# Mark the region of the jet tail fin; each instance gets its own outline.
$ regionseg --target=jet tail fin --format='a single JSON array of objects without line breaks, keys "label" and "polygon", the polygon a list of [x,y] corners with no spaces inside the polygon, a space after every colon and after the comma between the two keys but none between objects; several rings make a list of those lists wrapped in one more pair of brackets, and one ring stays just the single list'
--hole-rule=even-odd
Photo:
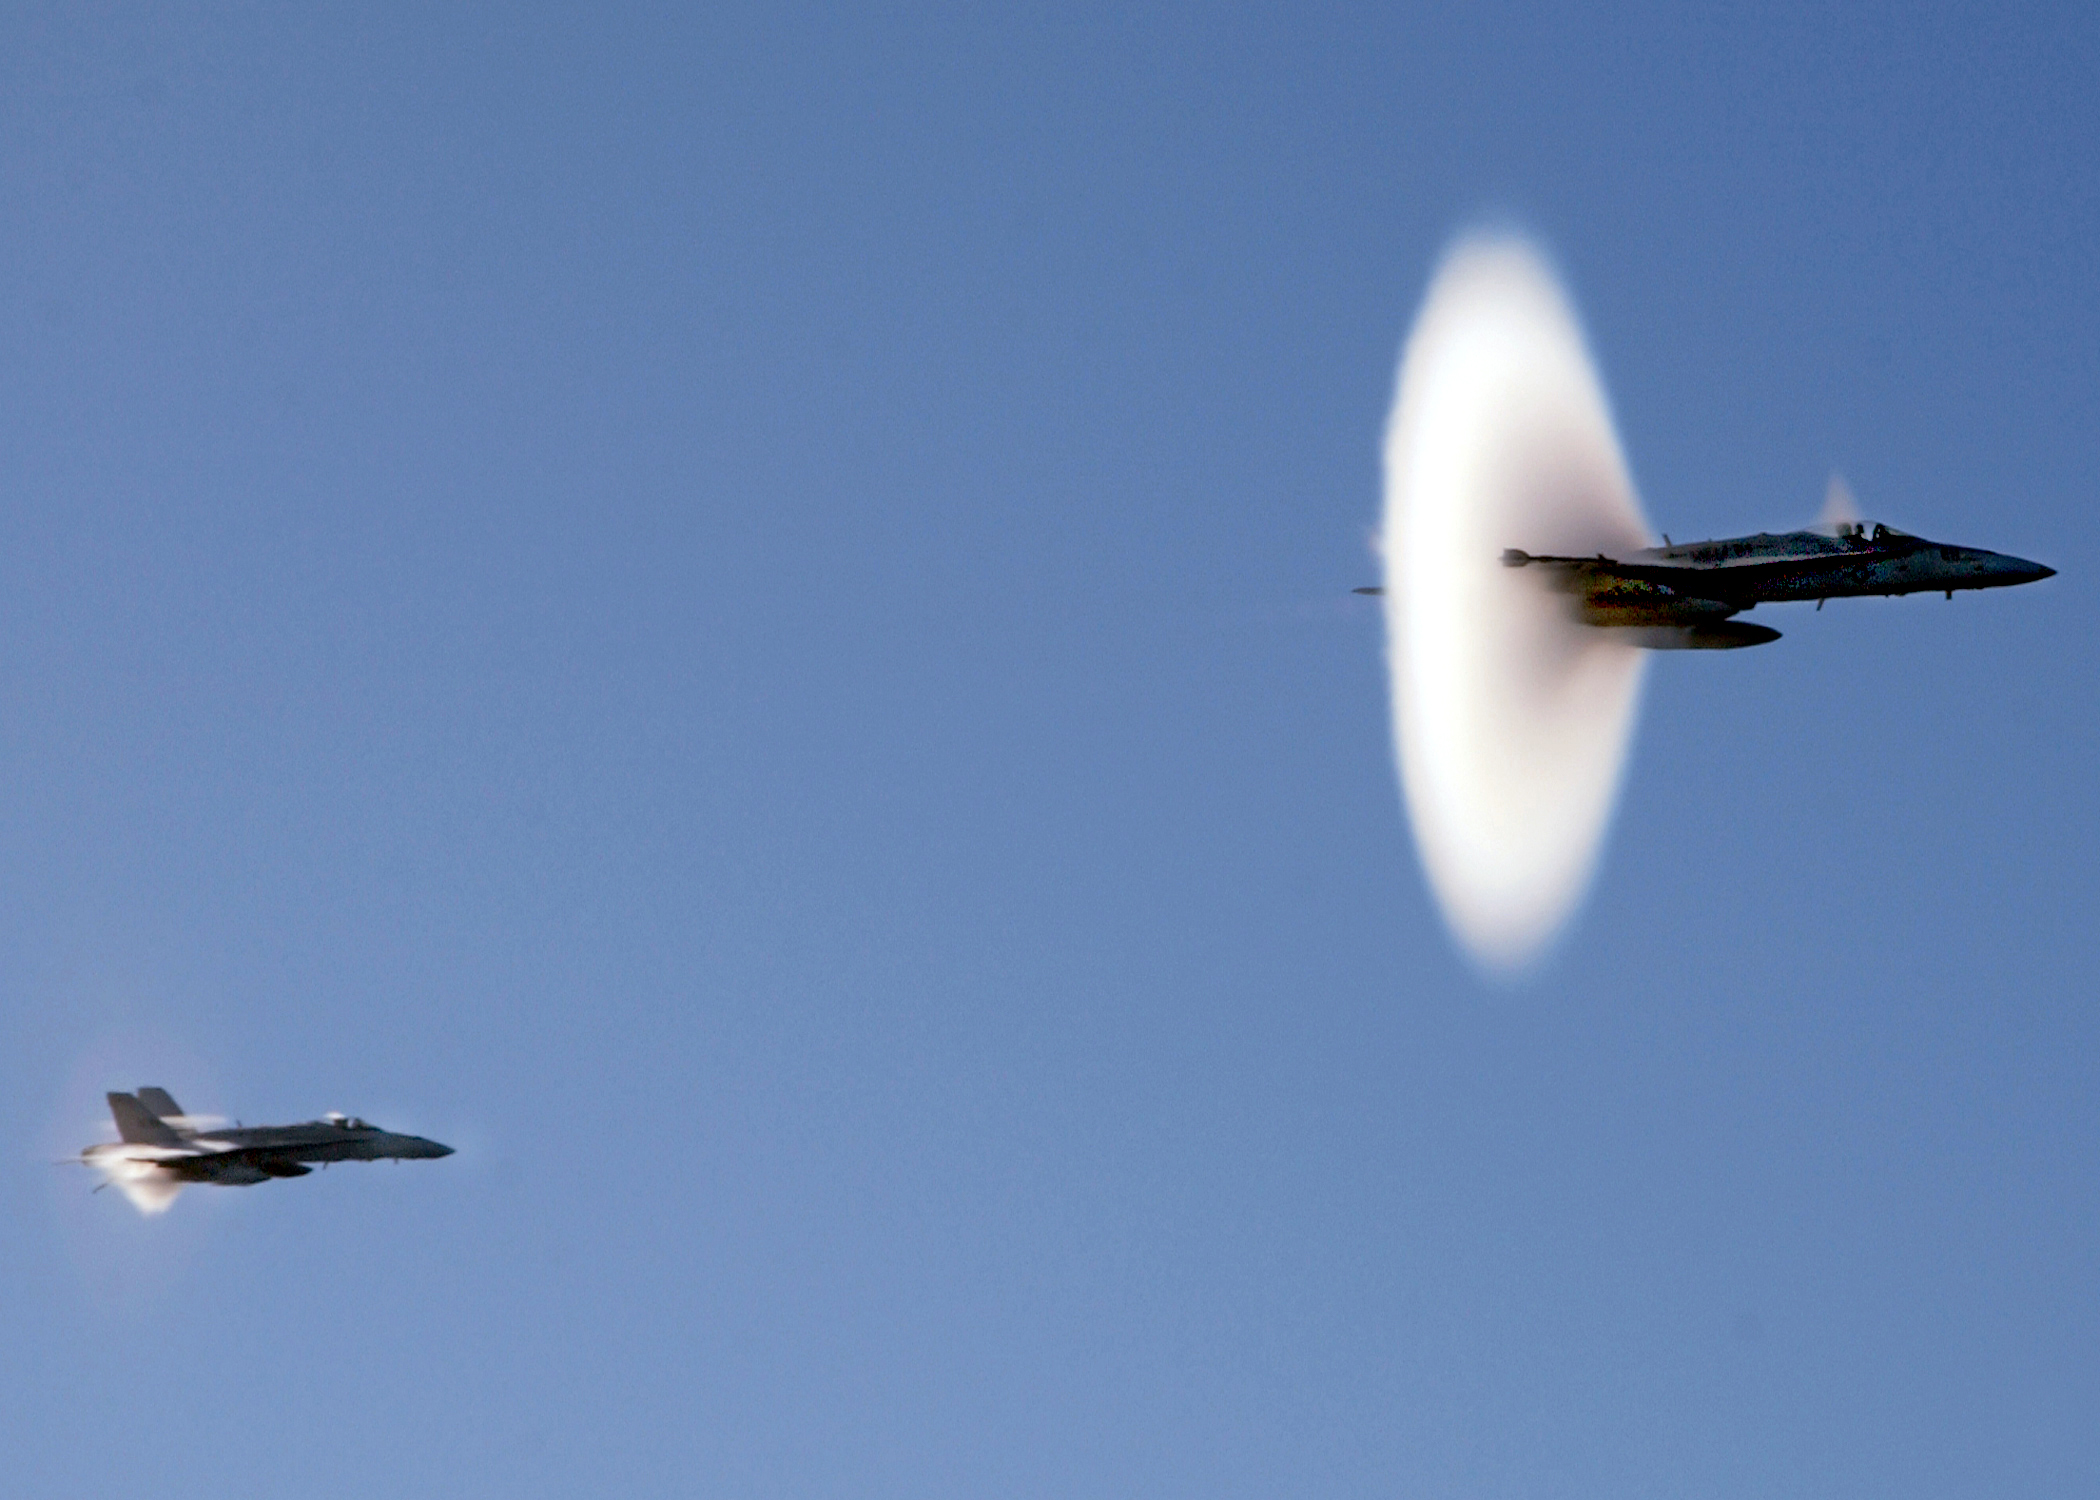
[{"label": "jet tail fin", "polygon": [[107,1099],[121,1139],[127,1143],[169,1146],[181,1146],[185,1144],[180,1136],[142,1103],[138,1097],[129,1093],[109,1092]]},{"label": "jet tail fin", "polygon": [[136,1098],[150,1112],[163,1120],[173,1117],[182,1117],[185,1113],[168,1092],[158,1087],[142,1087],[136,1090]]}]

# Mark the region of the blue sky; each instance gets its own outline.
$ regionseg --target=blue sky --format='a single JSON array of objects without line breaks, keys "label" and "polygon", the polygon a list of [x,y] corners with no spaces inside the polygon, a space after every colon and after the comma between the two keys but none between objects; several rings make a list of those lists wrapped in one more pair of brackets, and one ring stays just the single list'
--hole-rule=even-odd
[{"label": "blue sky", "polygon": [[[2100,27],[2082,7],[1547,7],[826,9],[17,8],[0,34],[0,1127],[0,1451],[22,1492],[223,1495],[2087,1495],[2100,1477],[2100,1188],[2095,1187],[2096,624]],[[1775,611],[1777,646],[1657,662],[1620,818],[1586,912],[1534,982],[1485,989],[1444,937],[1410,850],[1390,765],[1369,537],[1396,349],[1446,237],[1483,216],[1525,224],[1551,245],[1584,312],[1650,519],[1682,539],[1805,520],[1840,467],[1871,517],[2060,567],[2031,590]],[[188,1195],[155,1222],[50,1161],[97,1137],[102,1090],[151,1083],[253,1122],[343,1108],[460,1145],[456,1158]]]}]

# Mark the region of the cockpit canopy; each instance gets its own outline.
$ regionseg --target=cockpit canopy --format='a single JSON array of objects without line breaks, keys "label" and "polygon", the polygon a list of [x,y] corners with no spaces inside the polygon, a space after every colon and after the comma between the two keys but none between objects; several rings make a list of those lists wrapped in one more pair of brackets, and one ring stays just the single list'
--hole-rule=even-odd
[{"label": "cockpit canopy", "polygon": [[347,1115],[339,1111],[329,1111],[323,1117],[325,1122],[345,1129],[356,1130],[365,1130],[377,1128],[358,1117]]},{"label": "cockpit canopy", "polygon": [[1839,538],[1878,543],[1886,541],[1911,538],[1911,534],[1883,523],[1854,520],[1837,521],[1830,529],[1829,533]]}]

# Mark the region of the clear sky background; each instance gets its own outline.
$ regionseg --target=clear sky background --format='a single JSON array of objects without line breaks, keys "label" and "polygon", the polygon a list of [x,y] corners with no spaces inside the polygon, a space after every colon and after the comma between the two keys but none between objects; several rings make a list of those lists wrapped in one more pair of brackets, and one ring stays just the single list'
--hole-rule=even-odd
[{"label": "clear sky background", "polygon": [[[2099,912],[2100,22],[2082,5],[1729,6],[973,7],[875,12],[777,4],[699,7],[14,7],[0,22],[0,1132],[0,1468],[23,1495],[236,1496],[2075,1496],[2100,1487]],[[1533,983],[1484,987],[1444,935],[1413,857],[1391,769],[1370,536],[1396,351],[1443,242],[1482,216],[1524,223],[1550,243],[1585,314],[1651,520],[1681,539],[1806,521],[1841,467],[1870,517],[2062,569],[2016,592],[1758,611],[1780,644],[1657,661],[1621,814],[1588,909]],[[456,1157],[185,1196],[152,1222],[55,1159],[107,1134],[101,1091],[150,1083],[255,1123],[342,1108],[458,1145]]]}]

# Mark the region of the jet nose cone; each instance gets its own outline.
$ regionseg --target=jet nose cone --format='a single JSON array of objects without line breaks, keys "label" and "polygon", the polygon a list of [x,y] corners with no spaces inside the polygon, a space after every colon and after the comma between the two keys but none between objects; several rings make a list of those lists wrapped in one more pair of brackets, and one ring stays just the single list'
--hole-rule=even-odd
[{"label": "jet nose cone", "polygon": [[1977,577],[1976,587],[2014,586],[2053,577],[2056,570],[2040,563],[2012,555],[1980,550],[1971,554],[1972,576]]}]

